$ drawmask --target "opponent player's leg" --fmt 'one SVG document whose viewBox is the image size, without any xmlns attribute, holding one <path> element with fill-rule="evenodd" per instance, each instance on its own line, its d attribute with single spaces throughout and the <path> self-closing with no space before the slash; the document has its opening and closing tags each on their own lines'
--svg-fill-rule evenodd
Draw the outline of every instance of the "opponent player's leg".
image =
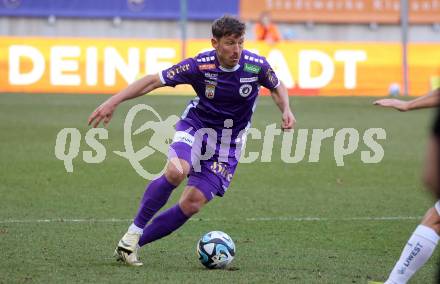
<svg viewBox="0 0 440 284">
<path fill-rule="evenodd" d="M 139 247 L 164 237 L 170 234 L 182 226 L 189 218 L 195 214 L 209 201 L 202 192 L 202 191 L 193 186 L 186 186 L 178 203 L 158 215 L 144 230 L 139 242 Z"/>
<path fill-rule="evenodd" d="M 385 283 L 388 284 L 396 284 L 405 283 L 425 264 L 432 254 L 436 247 L 439 239 L 440 227 L 440 201 L 437 201 L 434 207 L 429 209 L 425 215 L 420 225 L 415 230 L 405 246 L 399 259 L 392 271 L 388 279 Z"/>
</svg>

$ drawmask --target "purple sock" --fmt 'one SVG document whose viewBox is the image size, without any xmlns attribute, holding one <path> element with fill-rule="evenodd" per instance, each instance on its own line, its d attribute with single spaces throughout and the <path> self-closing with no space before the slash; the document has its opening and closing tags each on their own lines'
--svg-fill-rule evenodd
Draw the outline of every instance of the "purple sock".
<svg viewBox="0 0 440 284">
<path fill-rule="evenodd" d="M 159 215 L 145 228 L 141 237 L 138 244 L 142 246 L 164 237 L 170 234 L 176 230 L 184 224 L 189 218 L 183 212 L 178 204 L 177 204 L 163 212 Z"/>
<path fill-rule="evenodd" d="M 139 207 L 138 212 L 134 220 L 135 225 L 140 228 L 144 228 L 154 215 L 165 205 L 169 198 L 173 190 L 176 186 L 168 182 L 164 175 L 163 175 L 157 179 L 152 181 L 147 187 Z"/>
</svg>

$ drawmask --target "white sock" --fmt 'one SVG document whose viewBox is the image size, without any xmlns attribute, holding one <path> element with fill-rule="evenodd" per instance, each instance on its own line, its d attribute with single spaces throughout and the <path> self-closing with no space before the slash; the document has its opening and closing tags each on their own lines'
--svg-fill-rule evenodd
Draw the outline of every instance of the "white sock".
<svg viewBox="0 0 440 284">
<path fill-rule="evenodd" d="M 413 233 L 403 250 L 400 258 L 393 269 L 388 279 L 384 284 L 402 284 L 407 283 L 414 273 L 418 271 L 426 262 L 430 257 L 435 249 L 440 238 L 435 231 L 431 228 L 420 224 Z"/>
<path fill-rule="evenodd" d="M 137 234 L 141 234 L 143 233 L 143 229 L 137 226 L 133 223 L 129 226 L 128 231 L 128 232 Z"/>
</svg>

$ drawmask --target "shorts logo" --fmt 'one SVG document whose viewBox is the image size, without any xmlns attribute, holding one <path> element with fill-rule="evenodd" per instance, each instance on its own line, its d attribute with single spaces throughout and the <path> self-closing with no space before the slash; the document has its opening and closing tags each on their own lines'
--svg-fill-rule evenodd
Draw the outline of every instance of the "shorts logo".
<svg viewBox="0 0 440 284">
<path fill-rule="evenodd" d="M 203 71 L 204 70 L 216 69 L 214 68 L 216 67 L 215 64 L 202 64 L 198 66 L 199 70 Z"/>
<path fill-rule="evenodd" d="M 248 84 L 245 84 L 241 86 L 239 90 L 239 94 L 243 97 L 248 97 L 252 91 L 252 85 Z"/>
<path fill-rule="evenodd" d="M 257 74 L 260 72 L 261 68 L 262 67 L 253 64 L 245 63 L 244 67 L 244 71 L 252 73 Z"/>
<path fill-rule="evenodd" d="M 188 132 L 182 131 L 176 131 L 176 132 L 173 139 L 173 143 L 180 142 L 184 143 L 190 146 L 192 146 L 194 142 L 194 137 L 190 134 Z"/>
<path fill-rule="evenodd" d="M 213 99 L 215 94 L 215 85 L 208 84 L 207 86 L 206 84 L 205 95 L 208 99 Z"/>
<path fill-rule="evenodd" d="M 240 78 L 240 83 L 247 83 L 254 82 L 258 81 L 258 77 L 249 77 L 247 78 Z"/>
<path fill-rule="evenodd" d="M 218 162 L 214 161 L 211 165 L 211 167 L 210 168 L 213 173 L 225 179 L 229 182 L 232 180 L 233 175 L 234 174 L 230 173 L 228 165 L 226 163 Z"/>
</svg>

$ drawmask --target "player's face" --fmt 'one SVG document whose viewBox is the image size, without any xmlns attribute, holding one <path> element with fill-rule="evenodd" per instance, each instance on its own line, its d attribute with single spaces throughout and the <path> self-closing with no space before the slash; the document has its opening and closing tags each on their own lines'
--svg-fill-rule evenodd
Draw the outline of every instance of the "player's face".
<svg viewBox="0 0 440 284">
<path fill-rule="evenodd" d="M 243 48 L 244 36 L 231 35 L 225 36 L 218 39 L 212 38 L 212 46 L 216 49 L 217 55 L 219 61 L 222 66 L 228 68 L 232 68 L 238 64 Z"/>
</svg>

